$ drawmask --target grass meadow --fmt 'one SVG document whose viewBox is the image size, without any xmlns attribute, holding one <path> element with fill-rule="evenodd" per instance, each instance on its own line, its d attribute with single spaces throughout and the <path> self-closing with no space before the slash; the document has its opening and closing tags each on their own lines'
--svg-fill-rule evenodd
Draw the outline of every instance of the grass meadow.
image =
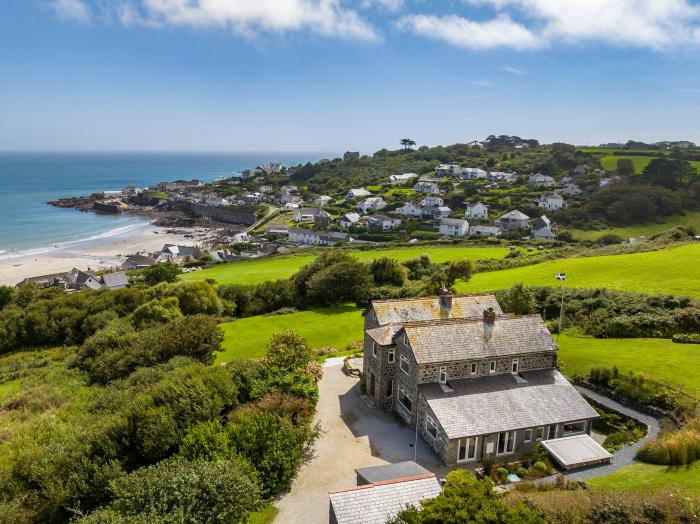
<svg viewBox="0 0 700 524">
<path fill-rule="evenodd" d="M 646 464 L 637 462 L 624 467 L 612 474 L 587 480 L 587 484 L 594 489 L 617 490 L 635 490 L 644 491 L 659 488 L 679 487 L 695 494 L 700 494 L 700 460 L 686 466 L 669 466 Z"/>
<path fill-rule="evenodd" d="M 601 165 L 607 172 L 614 172 L 617 167 L 617 161 L 623 158 L 631 160 L 635 168 L 635 174 L 641 174 L 645 167 L 656 157 L 650 156 L 636 156 L 632 154 L 628 155 L 614 155 L 610 154 L 600 158 Z M 690 164 L 697 168 L 700 168 L 700 162 L 696 161 L 691 161 Z"/>
<path fill-rule="evenodd" d="M 576 230 L 571 231 L 575 239 L 580 240 L 594 240 L 605 234 L 615 234 L 624 239 L 631 237 L 648 236 L 679 226 L 693 226 L 700 232 L 700 211 L 691 211 L 684 214 L 668 217 L 661 221 L 622 227 L 618 227 L 592 231 Z"/>
<path fill-rule="evenodd" d="M 198 280 L 213 279 L 218 284 L 230 284 L 234 283 L 251 285 L 270 280 L 285 279 L 295 274 L 302 266 L 311 262 L 315 259 L 316 255 L 280 257 L 253 260 L 249 260 L 217 265 L 205 270 L 182 275 L 182 280 Z M 417 247 L 360 251 L 350 251 L 349 253 L 361 260 L 366 261 L 386 256 L 403 261 L 425 254 L 429 254 L 434 262 L 442 262 L 467 258 L 472 260 L 501 258 L 509 252 L 508 247 L 438 246 L 419 246 Z"/>
</svg>

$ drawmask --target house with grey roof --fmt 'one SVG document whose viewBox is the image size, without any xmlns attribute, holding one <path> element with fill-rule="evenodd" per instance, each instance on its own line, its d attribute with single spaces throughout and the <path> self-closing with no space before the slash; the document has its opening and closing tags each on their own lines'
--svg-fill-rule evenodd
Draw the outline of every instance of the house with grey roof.
<svg viewBox="0 0 700 524">
<path fill-rule="evenodd" d="M 479 201 L 474 203 L 467 203 L 465 212 L 464 217 L 474 219 L 486 219 L 488 216 L 488 206 Z"/>
<path fill-rule="evenodd" d="M 439 234 L 442 235 L 457 237 L 463 237 L 468 235 L 469 229 L 469 222 L 463 219 L 447 218 L 443 218 L 440 223 L 439 230 Z"/>
<path fill-rule="evenodd" d="M 493 295 L 455 296 L 443 289 L 439 296 L 416 299 L 373 301 L 365 311 L 364 366 L 367 395 L 386 410 L 395 412 L 417 431 L 447 465 L 487 460 L 508 460 L 511 456 L 532 453 L 539 441 L 550 441 L 575 435 L 589 435 L 596 412 L 556 368 L 557 346 L 540 315 L 504 315 Z"/>
<path fill-rule="evenodd" d="M 289 228 L 288 232 L 289 236 L 289 242 L 295 244 L 318 245 L 335 245 L 340 242 L 349 242 L 353 240 L 348 233 L 318 230 L 313 230 L 298 228 Z"/>
<path fill-rule="evenodd" d="M 527 228 L 529 219 L 528 216 L 518 210 L 513 210 L 501 216 L 494 221 L 494 225 L 504 230 L 523 229 Z"/>
<path fill-rule="evenodd" d="M 373 230 L 378 230 L 383 231 L 395 229 L 400 226 L 402 222 L 401 219 L 387 216 L 385 215 L 378 214 L 376 215 L 371 215 L 367 217 L 367 221 L 368 229 Z"/>
</svg>

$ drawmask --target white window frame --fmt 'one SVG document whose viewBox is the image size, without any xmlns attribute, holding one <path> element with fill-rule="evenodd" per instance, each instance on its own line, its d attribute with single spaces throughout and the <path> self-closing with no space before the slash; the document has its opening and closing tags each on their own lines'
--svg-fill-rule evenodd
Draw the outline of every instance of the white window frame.
<svg viewBox="0 0 700 524">
<path fill-rule="evenodd" d="M 492 374 L 496 373 L 496 371 L 497 365 L 496 360 L 493 360 L 489 362 L 489 373 Z"/>
<path fill-rule="evenodd" d="M 526 442 L 528 443 L 532 441 L 532 434 L 533 430 L 531 428 L 524 430 L 524 442 Z"/>
<path fill-rule="evenodd" d="M 516 358 L 512 360 L 511 369 L 511 373 L 513 374 L 517 374 L 519 371 L 519 359 Z"/>
<path fill-rule="evenodd" d="M 439 369 L 439 382 L 443 384 L 447 384 L 447 367 L 442 365 Z"/>
<path fill-rule="evenodd" d="M 586 433 L 587 423 L 584 419 L 572 422 L 563 424 L 563 436 L 569 436 L 582 434 Z M 575 431 L 567 431 L 566 428 L 567 425 L 582 425 L 582 429 Z"/>
<path fill-rule="evenodd" d="M 398 388 L 398 402 L 404 409 L 410 413 L 412 412 L 412 405 L 413 401 L 404 388 L 399 385 Z M 402 395 L 406 397 L 411 403 L 411 408 L 407 407 L 401 400 Z"/>
<path fill-rule="evenodd" d="M 496 455 L 510 455 L 515 453 L 516 446 L 517 431 L 506 431 L 504 432 L 499 432 L 496 443 Z M 501 435 L 505 435 L 504 452 L 499 452 L 499 447 Z M 512 445 L 512 449 L 508 450 L 508 445 L 510 442 Z M 510 439 L 512 435 L 512 440 Z"/>
<path fill-rule="evenodd" d="M 437 438 L 438 432 L 437 425 L 433 419 L 430 415 L 426 415 L 426 431 L 429 436 L 436 440 Z M 433 429 L 435 433 L 434 436 L 431 432 L 429 428 Z"/>
<path fill-rule="evenodd" d="M 476 362 L 472 362 L 470 366 L 470 374 L 474 375 L 477 374 L 478 370 L 478 365 Z"/>
<path fill-rule="evenodd" d="M 376 358 L 378 353 L 377 346 L 376 342 L 374 340 L 372 344 L 373 344 L 372 348 L 373 352 L 373 357 Z"/>
<path fill-rule="evenodd" d="M 407 358 L 403 355 L 400 355 L 400 367 L 401 371 L 407 375 L 410 375 L 410 363 Z M 408 369 L 408 370 L 404 369 L 404 363 L 405 363 Z"/>
<path fill-rule="evenodd" d="M 535 433 L 536 437 L 536 441 L 539 441 L 544 440 L 544 431 L 545 427 L 543 426 L 541 426 L 536 428 L 536 432 Z"/>
<path fill-rule="evenodd" d="M 394 363 L 395 361 L 395 348 L 391 347 L 393 348 L 389 348 L 388 353 L 388 358 L 387 356 L 388 363 Z"/>
<path fill-rule="evenodd" d="M 558 431 L 558 426 L 557 424 L 553 424 L 548 426 L 547 435 L 547 440 L 551 440 L 556 438 L 556 435 Z"/>
<path fill-rule="evenodd" d="M 458 463 L 462 463 L 474 461 L 476 460 L 478 453 L 479 445 L 480 441 L 480 437 L 467 437 L 458 440 L 458 444 L 457 451 L 458 451 L 457 460 Z M 473 457 L 469 455 L 469 447 L 472 440 L 474 443 Z M 464 444 L 464 458 L 460 458 L 460 450 L 463 442 Z"/>
</svg>

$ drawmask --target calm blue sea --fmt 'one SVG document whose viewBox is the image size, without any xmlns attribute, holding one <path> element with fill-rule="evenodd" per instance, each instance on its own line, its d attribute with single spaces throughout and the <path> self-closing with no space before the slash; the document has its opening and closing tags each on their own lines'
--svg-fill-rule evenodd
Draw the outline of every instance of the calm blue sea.
<svg viewBox="0 0 700 524">
<path fill-rule="evenodd" d="M 281 162 L 287 166 L 335 156 L 327 153 L 271 153 L 38 153 L 0 153 L 0 256 L 16 249 L 37 248 L 111 234 L 123 228 L 134 227 L 143 221 L 136 217 L 101 215 L 79 212 L 73 209 L 61 209 L 46 205 L 47 201 L 61 197 L 84 195 L 99 191 L 121 189 L 128 185 L 147 186 L 162 181 L 197 178 L 206 181 L 267 162 Z"/>
</svg>

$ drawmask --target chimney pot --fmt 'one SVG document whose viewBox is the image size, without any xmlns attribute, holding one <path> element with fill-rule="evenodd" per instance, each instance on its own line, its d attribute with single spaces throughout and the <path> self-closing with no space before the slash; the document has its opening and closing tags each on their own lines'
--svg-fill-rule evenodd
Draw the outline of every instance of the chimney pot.
<svg viewBox="0 0 700 524">
<path fill-rule="evenodd" d="M 451 310 L 453 302 L 453 297 L 452 292 L 444 288 L 441 288 L 438 293 L 440 304 L 441 309 L 447 311 Z"/>
</svg>

